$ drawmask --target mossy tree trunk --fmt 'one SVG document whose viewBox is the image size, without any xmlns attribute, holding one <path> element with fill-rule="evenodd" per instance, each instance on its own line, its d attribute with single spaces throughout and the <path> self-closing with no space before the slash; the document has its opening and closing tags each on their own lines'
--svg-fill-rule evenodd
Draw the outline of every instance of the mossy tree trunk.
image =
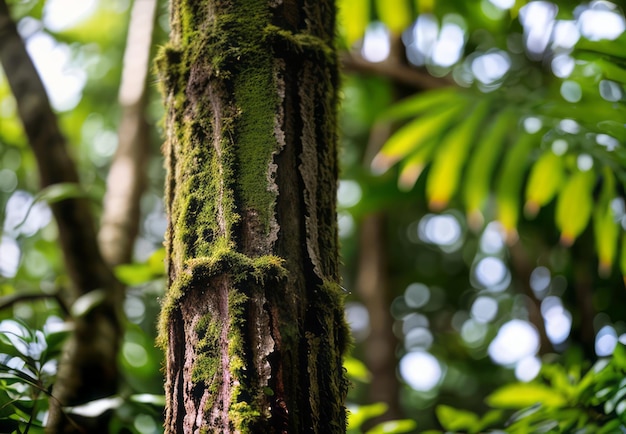
<svg viewBox="0 0 626 434">
<path fill-rule="evenodd" d="M 166 350 L 166 432 L 336 433 L 345 431 L 344 399 L 348 386 L 342 370 L 342 355 L 349 339 L 343 313 L 343 294 L 339 284 L 335 197 L 337 179 L 336 116 L 338 75 L 334 44 L 335 2 L 327 0 L 175 0 L 171 2 L 171 39 L 157 60 L 167 108 L 165 156 L 168 172 L 166 192 L 169 225 L 166 236 L 169 284 L 160 322 L 160 342 Z"/>
</svg>

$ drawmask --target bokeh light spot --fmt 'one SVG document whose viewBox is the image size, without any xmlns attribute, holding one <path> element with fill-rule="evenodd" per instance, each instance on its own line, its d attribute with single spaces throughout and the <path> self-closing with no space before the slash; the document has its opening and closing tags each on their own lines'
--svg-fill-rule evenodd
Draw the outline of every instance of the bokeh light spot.
<svg viewBox="0 0 626 434">
<path fill-rule="evenodd" d="M 515 319 L 504 324 L 498 332 L 495 338 L 488 347 L 488 352 L 493 361 L 501 365 L 511 365 L 516 363 L 526 357 L 535 355 L 539 348 L 539 336 L 535 328 L 531 324 L 526 321 Z"/>
<path fill-rule="evenodd" d="M 406 288 L 404 296 L 406 301 L 407 305 L 414 308 L 419 308 L 427 304 L 430 299 L 430 292 L 429 288 L 425 285 L 420 283 L 412 283 Z"/>
<path fill-rule="evenodd" d="M 493 320 L 497 314 L 498 308 L 498 304 L 496 300 L 491 297 L 485 296 L 479 296 L 473 303 L 471 309 L 471 314 L 473 318 L 477 321 L 481 323 L 487 323 Z"/>
<path fill-rule="evenodd" d="M 432 390 L 441 380 L 443 373 L 442 367 L 437 359 L 429 353 L 424 351 L 414 351 L 408 353 L 402 357 L 399 363 L 399 367 L 400 375 L 407 384 L 415 390 L 424 392 Z"/>
<path fill-rule="evenodd" d="M 507 288 L 511 279 L 509 270 L 500 258 L 491 256 L 487 256 L 479 260 L 475 266 L 472 275 L 472 279 L 476 287 L 488 289 L 493 292 L 498 292 Z"/>
<path fill-rule="evenodd" d="M 517 379 L 524 382 L 528 382 L 534 379 L 539 373 L 542 365 L 540 360 L 535 356 L 530 356 L 522 359 L 516 364 L 515 369 L 515 375 Z"/>
<path fill-rule="evenodd" d="M 595 338 L 595 351 L 598 357 L 603 357 L 608 356 L 612 354 L 616 346 L 618 341 L 617 334 L 614 327 L 607 325 L 600 329 Z"/>
<path fill-rule="evenodd" d="M 389 56 L 391 47 L 390 40 L 390 33 L 386 26 L 381 22 L 372 22 L 367 28 L 364 36 L 362 48 L 362 54 L 363 58 L 370 62 L 375 63 L 384 61 Z"/>
<path fill-rule="evenodd" d="M 351 207 L 355 205 L 361 200 L 362 194 L 362 190 L 358 182 L 351 180 L 340 180 L 337 193 L 337 199 L 339 205 L 346 208 Z"/>
</svg>

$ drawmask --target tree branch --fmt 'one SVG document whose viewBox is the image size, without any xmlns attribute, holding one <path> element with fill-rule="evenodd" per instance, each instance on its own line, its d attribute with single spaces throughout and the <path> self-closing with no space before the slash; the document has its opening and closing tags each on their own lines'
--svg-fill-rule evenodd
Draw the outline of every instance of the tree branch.
<svg viewBox="0 0 626 434">
<path fill-rule="evenodd" d="M 434 77 L 424 70 L 409 66 L 405 63 L 394 60 L 396 58 L 391 58 L 382 62 L 374 63 L 368 61 L 358 54 L 353 52 L 343 52 L 340 57 L 340 61 L 342 66 L 342 70 L 349 73 L 360 73 L 373 75 L 388 78 L 399 83 L 412 87 L 418 90 L 423 90 L 434 89 L 449 86 L 455 86 L 454 82 L 446 78 L 442 78 Z"/>
</svg>

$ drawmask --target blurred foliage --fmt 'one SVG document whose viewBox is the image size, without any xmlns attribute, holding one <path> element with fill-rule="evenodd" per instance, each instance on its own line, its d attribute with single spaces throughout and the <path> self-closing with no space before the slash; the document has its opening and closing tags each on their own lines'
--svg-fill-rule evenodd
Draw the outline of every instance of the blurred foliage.
<svg viewBox="0 0 626 434">
<path fill-rule="evenodd" d="M 580 32 L 580 15 L 591 8 L 624 16 L 608 2 L 544 2 L 512 1 L 506 10 L 487 0 L 339 0 L 339 42 L 342 52 L 363 57 L 368 37 L 383 28 L 386 39 L 401 47 L 374 70 L 365 67 L 345 74 L 342 85 L 341 138 L 342 179 L 339 194 L 339 218 L 344 280 L 350 306 L 364 306 L 358 286 L 361 224 L 368 215 L 384 214 L 384 253 L 389 290 L 385 295 L 398 344 L 393 356 L 398 362 L 400 417 L 385 418 L 393 403 L 372 402 L 368 391 L 374 374 L 365 365 L 371 321 L 355 331 L 355 348 L 344 364 L 353 384 L 349 397 L 349 433 L 468 432 L 545 432 L 612 433 L 626 430 L 626 351 L 616 340 L 626 332 L 626 297 L 621 276 L 626 272 L 626 239 L 624 225 L 626 34 L 611 39 L 579 37 L 571 47 L 557 42 L 556 31 L 549 33 L 543 50 L 528 51 L 525 6 L 541 4 L 551 10 L 553 23 L 573 23 Z M 64 184 L 39 192 L 34 159 L 26 143 L 6 81 L 0 75 L 0 215 L 3 225 L 0 247 L 0 432 L 41 432 L 61 344 L 71 315 L 80 315 L 99 302 L 97 295 L 66 308 L 53 295 L 68 284 L 47 203 L 67 197 L 87 196 L 99 216 L 107 171 L 116 146 L 120 111 L 117 99 L 129 13 L 128 0 L 94 1 L 94 8 L 81 20 L 61 29 L 48 20 L 52 0 L 9 0 L 9 4 L 26 42 L 49 41 L 65 74 L 79 78 L 78 92 L 56 109 L 81 175 L 82 189 Z M 163 354 L 154 347 L 155 322 L 164 285 L 162 237 L 165 224 L 162 196 L 163 171 L 160 156 L 162 104 L 151 81 L 148 113 L 153 144 L 148 160 L 149 187 L 142 200 L 142 224 L 133 263 L 116 267 L 115 274 L 128 288 L 123 309 L 128 320 L 119 361 L 124 376 L 118 394 L 69 411 L 85 415 L 114 410 L 111 432 L 162 433 Z M 517 380 L 514 363 L 497 363 L 489 352 L 507 324 L 516 319 L 550 331 L 546 300 L 557 301 L 563 319 L 569 315 L 571 329 L 561 341 L 552 342 L 544 329 L 536 355 L 542 364 L 534 379 Z M 441 41 L 444 27 L 461 35 L 460 52 L 450 65 L 437 59 L 434 52 L 415 52 L 413 33 L 419 21 L 435 31 L 424 37 L 432 48 Z M 441 372 L 431 388 L 416 389 L 402 374 L 402 357 L 415 352 L 432 355 Z M 424 90 L 396 80 L 389 69 L 438 78 L 438 87 Z M 503 276 L 494 286 L 484 285 L 477 277 L 484 260 L 502 266 Z M 167 31 L 167 2 L 160 2 L 154 46 L 163 42 Z M 610 354 L 598 353 L 599 337 L 607 326 L 616 345 Z M 447 241 L 427 235 L 429 226 L 443 225 Z M 479 300 L 496 307 L 488 317 L 476 314 Z M 537 291 L 531 283 L 542 276 L 547 283 Z M 572 68 L 565 73 L 557 68 L 559 60 Z M 496 68 L 499 61 L 509 66 L 504 70 Z"/>
</svg>

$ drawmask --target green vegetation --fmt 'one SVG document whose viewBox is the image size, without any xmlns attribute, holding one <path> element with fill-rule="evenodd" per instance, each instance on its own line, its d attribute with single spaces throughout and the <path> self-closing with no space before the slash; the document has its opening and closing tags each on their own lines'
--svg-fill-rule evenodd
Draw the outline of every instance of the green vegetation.
<svg viewBox="0 0 626 434">
<path fill-rule="evenodd" d="M 125 333 L 119 356 L 121 374 L 119 394 L 63 410 L 87 418 L 112 410 L 109 432 L 156 433 L 163 431 L 163 368 L 170 315 L 196 284 L 226 273 L 231 281 L 227 309 L 234 321 L 225 325 L 218 315 L 206 315 L 195 326 L 198 355 L 192 380 L 214 392 L 205 403 L 209 410 L 223 381 L 223 366 L 215 363 L 222 333 L 226 330 L 231 370 L 247 381 L 243 335 L 246 302 L 263 288 L 286 307 L 287 259 L 272 255 L 247 256 L 234 250 L 232 230 L 242 219 L 235 209 L 254 210 L 260 233 L 276 236 L 273 208 L 280 191 L 256 182 L 260 177 L 276 183 L 275 161 L 282 139 L 266 140 L 283 120 L 273 86 L 285 84 L 278 75 L 268 75 L 274 54 L 307 53 L 310 78 L 340 82 L 340 180 L 338 203 L 342 286 L 324 278 L 333 272 L 324 252 L 308 251 L 319 278 L 314 309 L 325 314 L 316 319 L 319 329 L 337 332 L 324 337 L 306 334 L 309 348 L 348 350 L 344 365 L 352 385 L 348 394 L 348 433 L 613 433 L 626 431 L 626 233 L 626 39 L 623 3 L 552 1 L 482 1 L 338 0 L 337 44 L 344 71 L 340 80 L 317 71 L 317 61 L 335 62 L 334 52 L 322 38 L 292 33 L 273 23 L 260 29 L 238 16 L 227 17 L 202 34 L 190 31 L 198 14 L 191 1 L 176 22 L 184 36 L 177 44 L 168 41 L 167 4 L 159 4 L 151 54 L 156 70 L 148 85 L 144 114 L 150 127 L 150 152 L 144 156 L 148 178 L 141 204 L 141 227 L 132 262 L 114 267 L 117 278 L 125 285 Z M 101 215 L 107 175 L 117 145 L 121 108 L 116 98 L 130 13 L 126 3 L 100 1 L 87 17 L 59 30 L 42 0 L 9 1 L 9 7 L 36 59 L 55 49 L 63 74 L 49 60 L 39 71 L 53 80 L 48 91 L 78 168 L 82 184 L 59 184 L 40 190 L 35 165 L 5 77 L 0 76 L 0 214 L 3 226 L 0 242 L 0 432 L 42 433 L 48 406 L 53 397 L 57 364 L 73 318 L 81 318 L 103 301 L 98 290 L 68 306 L 63 294 L 69 283 L 48 205 L 70 198 L 88 198 L 96 217 Z M 185 89 L 195 56 L 210 52 L 205 73 L 222 81 L 220 91 L 233 96 L 226 116 L 216 121 L 189 102 L 206 88 Z M 251 405 L 248 393 L 275 397 L 276 388 L 242 382 L 232 395 L 241 399 L 230 409 L 238 427 L 254 426 L 260 410 Z M 165 132 L 160 92 L 168 93 L 192 121 Z M 329 94 L 300 140 L 313 140 L 337 102 Z M 163 235 L 168 225 L 176 226 L 167 248 L 184 263 L 165 295 L 164 288 L 174 274 L 164 260 Z M 305 184 L 328 182 L 329 173 L 307 173 L 307 158 L 331 159 L 330 154 L 296 156 Z M 173 183 L 183 187 L 167 223 L 162 196 L 171 196 Z M 193 150 L 176 154 L 162 145 L 163 137 L 175 138 Z M 344 301 L 352 333 L 342 328 L 343 318 L 325 322 Z M 200 145 L 216 135 L 222 137 L 222 149 Z M 174 177 L 166 186 L 161 149 Z M 343 384 L 330 384 L 325 393 L 341 394 Z M 229 172 L 236 169 L 244 174 L 228 186 Z M 250 31 L 263 33 L 264 37 L 244 44 Z M 603 23 L 602 30 L 583 20 L 595 17 Z M 241 72 L 235 80 L 225 72 L 233 67 Z M 531 26 L 545 17 L 542 28 Z M 269 11 L 248 11 L 269 17 Z"/>
</svg>

